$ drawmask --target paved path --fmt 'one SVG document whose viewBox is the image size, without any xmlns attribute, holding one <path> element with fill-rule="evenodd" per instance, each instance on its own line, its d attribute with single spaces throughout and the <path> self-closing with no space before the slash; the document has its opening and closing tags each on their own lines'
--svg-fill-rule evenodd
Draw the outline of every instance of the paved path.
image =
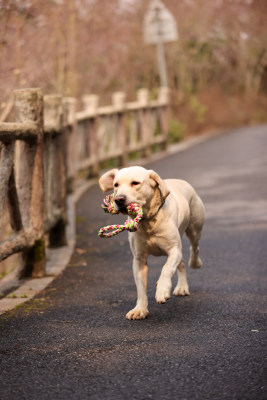
<svg viewBox="0 0 267 400">
<path fill-rule="evenodd" d="M 179 177 L 187 180 L 195 186 L 206 204 L 207 218 L 201 244 L 201 256 L 205 265 L 200 271 L 189 270 L 190 297 L 172 298 L 164 305 L 157 305 L 154 299 L 155 285 L 163 262 L 162 258 L 150 258 L 149 295 L 150 317 L 142 321 L 127 321 L 124 314 L 134 305 L 136 293 L 131 270 L 131 257 L 125 233 L 109 240 L 99 239 L 96 234 L 98 228 L 119 218 L 104 214 L 100 207 L 102 196 L 98 187 L 92 187 L 79 201 L 77 221 L 78 226 L 76 251 L 67 269 L 40 295 L 20 308 L 0 318 L 0 400 L 29 399 L 108 399 L 189 399 L 267 399 L 266 368 L 264 378 L 264 363 L 266 359 L 266 288 L 267 238 L 267 126 L 236 130 L 209 140 L 183 152 L 147 165 L 164 177 Z M 188 260 L 188 245 L 184 240 L 184 253 Z"/>
</svg>

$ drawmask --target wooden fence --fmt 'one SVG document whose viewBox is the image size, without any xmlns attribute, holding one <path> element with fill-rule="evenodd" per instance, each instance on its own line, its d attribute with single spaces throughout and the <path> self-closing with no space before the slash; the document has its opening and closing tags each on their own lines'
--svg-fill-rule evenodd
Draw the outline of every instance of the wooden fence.
<svg viewBox="0 0 267 400">
<path fill-rule="evenodd" d="M 25 89 L 14 91 L 15 123 L 0 123 L 0 222 L 2 218 L 5 202 L 8 209 L 10 223 L 13 233 L 0 243 L 0 262 L 15 253 L 19 253 L 18 277 L 40 277 L 46 274 L 45 246 L 58 247 L 66 244 L 65 230 L 66 226 L 66 196 L 75 189 L 75 182 L 78 175 L 85 172 L 87 177 L 96 177 L 103 164 L 111 161 L 119 166 L 127 165 L 128 156 L 137 152 L 144 157 L 149 157 L 153 148 L 166 149 L 168 138 L 168 88 L 160 88 L 157 100 L 150 101 L 148 89 L 139 89 L 136 102 L 127 103 L 123 92 L 114 93 L 111 106 L 99 107 L 98 95 L 83 96 L 84 111 L 76 112 L 76 98 L 63 98 L 59 95 L 43 96 L 41 89 Z"/>
</svg>

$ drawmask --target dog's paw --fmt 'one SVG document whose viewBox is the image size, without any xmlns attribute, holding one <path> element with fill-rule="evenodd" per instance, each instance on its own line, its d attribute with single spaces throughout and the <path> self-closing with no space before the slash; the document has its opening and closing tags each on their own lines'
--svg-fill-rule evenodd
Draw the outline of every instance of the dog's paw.
<svg viewBox="0 0 267 400">
<path fill-rule="evenodd" d="M 167 302 L 166 301 L 170 298 L 171 290 L 172 286 L 171 279 L 163 278 L 161 276 L 156 285 L 157 286 L 155 298 L 158 304 L 162 304 Z"/>
<path fill-rule="evenodd" d="M 157 288 L 155 298 L 158 304 L 162 304 L 167 302 L 166 301 L 170 298 L 170 288 L 163 287 L 161 288 L 158 284 Z"/>
<path fill-rule="evenodd" d="M 202 262 L 200 258 L 198 257 L 192 257 L 191 255 L 189 262 L 189 266 L 193 269 L 198 269 L 202 267 Z"/>
<path fill-rule="evenodd" d="M 178 284 L 175 288 L 173 292 L 173 295 L 178 296 L 183 296 L 190 295 L 189 289 L 188 285 L 180 285 Z"/>
<path fill-rule="evenodd" d="M 126 319 L 131 320 L 136 320 L 145 319 L 149 313 L 148 309 L 144 308 L 139 308 L 135 307 L 135 308 L 129 311 L 126 315 Z"/>
</svg>

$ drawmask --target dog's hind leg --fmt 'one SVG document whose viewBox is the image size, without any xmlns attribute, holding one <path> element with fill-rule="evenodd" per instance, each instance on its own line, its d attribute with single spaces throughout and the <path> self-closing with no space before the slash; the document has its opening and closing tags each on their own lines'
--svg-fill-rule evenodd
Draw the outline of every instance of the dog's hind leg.
<svg viewBox="0 0 267 400">
<path fill-rule="evenodd" d="M 181 296 L 190 295 L 187 279 L 186 269 L 186 265 L 184 260 L 183 259 L 179 265 L 178 264 L 177 270 L 178 280 L 177 285 L 174 290 L 173 293 L 175 296 Z"/>
<path fill-rule="evenodd" d="M 192 268 L 197 269 L 202 266 L 202 262 L 199 256 L 199 243 L 201 236 L 203 226 L 204 222 L 205 213 L 203 204 L 200 198 L 197 196 L 192 199 L 190 206 L 191 217 L 189 225 L 186 230 L 186 234 L 190 241 L 191 246 L 190 247 L 190 255 L 189 266 Z"/>
</svg>

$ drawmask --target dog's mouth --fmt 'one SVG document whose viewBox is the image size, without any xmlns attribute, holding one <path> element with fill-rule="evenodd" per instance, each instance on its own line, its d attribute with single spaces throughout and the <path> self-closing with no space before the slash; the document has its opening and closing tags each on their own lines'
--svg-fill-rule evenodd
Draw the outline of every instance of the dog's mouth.
<svg viewBox="0 0 267 400">
<path fill-rule="evenodd" d="M 125 204 L 124 206 L 120 206 L 118 207 L 118 211 L 123 214 L 128 215 L 127 207 Z"/>
<path fill-rule="evenodd" d="M 132 203 L 131 202 L 125 205 L 120 205 L 122 206 L 117 205 L 118 211 L 119 213 L 130 216 L 133 214 L 131 213 L 129 214 L 128 210 L 128 206 Z M 138 205 L 140 204 L 138 203 L 137 203 Z"/>
</svg>

